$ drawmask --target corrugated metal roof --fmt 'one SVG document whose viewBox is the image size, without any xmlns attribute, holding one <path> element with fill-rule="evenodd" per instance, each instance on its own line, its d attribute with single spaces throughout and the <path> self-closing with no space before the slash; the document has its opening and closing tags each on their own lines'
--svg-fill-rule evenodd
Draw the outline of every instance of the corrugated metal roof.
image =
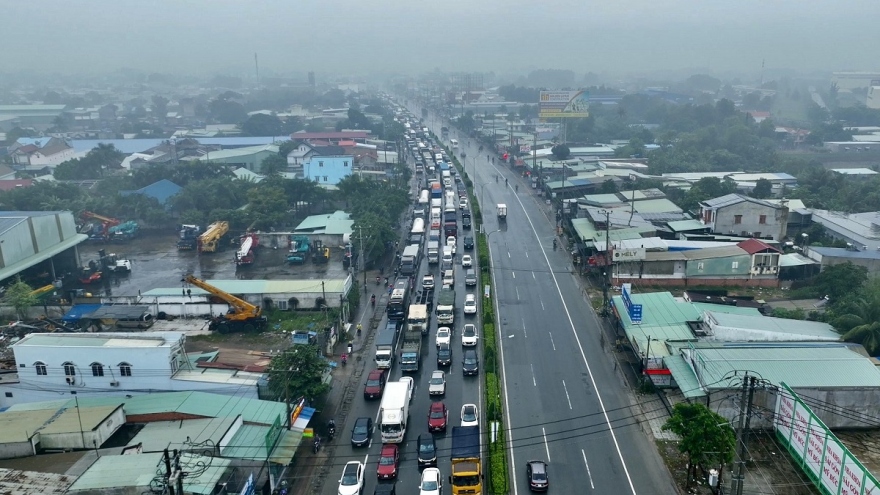
<svg viewBox="0 0 880 495">
<path fill-rule="evenodd" d="M 764 317 L 758 308 L 750 307 L 746 307 L 727 305 L 716 304 L 701 302 L 691 302 L 694 306 L 701 314 L 707 311 L 712 312 L 716 312 L 735 315 L 756 316 Z"/>
<path fill-rule="evenodd" d="M 671 355 L 663 358 L 664 365 L 669 369 L 679 388 L 683 395 L 689 399 L 703 397 L 707 394 L 702 389 L 693 370 L 681 355 Z"/>
<path fill-rule="evenodd" d="M 240 148 L 224 149 L 217 151 L 212 151 L 196 159 L 200 161 L 205 161 L 222 160 L 249 156 L 264 152 L 278 153 L 279 149 L 279 146 L 271 144 L 266 145 L 242 147 Z"/>
<path fill-rule="evenodd" d="M 84 408 L 106 405 L 116 405 L 123 404 L 126 415 L 143 415 L 176 412 L 209 418 L 241 415 L 243 421 L 256 424 L 271 425 L 280 414 L 283 418 L 286 413 L 285 403 L 215 394 L 205 392 L 185 391 L 134 395 L 130 397 L 79 397 L 79 405 Z M 77 406 L 74 399 L 59 400 L 11 405 L 8 411 L 37 411 L 46 410 L 53 414 L 59 409 L 65 407 L 71 408 Z M 0 435 L 5 430 L 0 427 Z"/>
<path fill-rule="evenodd" d="M 772 383 L 785 383 L 794 388 L 841 387 L 880 387 L 880 372 L 869 359 L 850 350 L 847 346 L 840 344 L 798 346 L 794 345 L 758 345 L 727 346 L 712 348 L 698 348 L 691 350 L 695 355 L 695 362 L 700 363 L 700 374 L 707 389 L 728 389 L 732 384 L 731 372 L 738 370 L 747 370 Z"/>
<path fill-rule="evenodd" d="M 32 435 L 41 427 L 47 423 L 56 413 L 57 409 L 52 409 L 37 411 L 15 411 L 12 408 L 0 414 L 0 444 L 27 442 Z"/>
<path fill-rule="evenodd" d="M 230 430 L 235 421 L 234 417 L 209 417 L 211 418 L 152 422 L 146 423 L 136 436 L 129 441 L 128 446 L 142 445 L 143 450 L 155 452 L 165 448 L 174 449 L 185 449 L 187 441 L 197 444 L 210 441 L 213 445 L 219 445 L 221 440 Z"/>
<path fill-rule="evenodd" d="M 68 488 L 76 478 L 75 476 L 54 473 L 0 468 L 0 492 L 11 495 L 48 495 L 69 493 Z"/>
<path fill-rule="evenodd" d="M 299 233 L 347 234 L 352 232 L 354 222 L 351 218 L 350 214 L 340 210 L 331 214 L 313 215 L 306 218 L 294 229 L 294 232 Z"/>
<path fill-rule="evenodd" d="M 668 222 L 667 225 L 672 231 L 677 232 L 693 230 L 701 230 L 709 228 L 698 220 L 694 219 L 684 220 Z"/>
<path fill-rule="evenodd" d="M 0 218 L 0 235 L 4 234 L 20 224 L 27 221 L 27 217 L 15 217 L 11 218 L 7 217 L 5 218 Z"/>
<path fill-rule="evenodd" d="M 825 256 L 841 258 L 864 259 L 868 259 L 873 260 L 880 259 L 880 249 L 852 250 L 844 248 L 838 248 L 815 246 L 808 246 L 808 252 L 814 252 Z M 880 241 L 873 241 L 876 243 Z"/>
<path fill-rule="evenodd" d="M 185 335 L 181 332 L 154 332 L 142 333 L 102 333 L 98 334 L 82 333 L 36 333 L 27 335 L 21 340 L 12 345 L 15 347 L 20 346 L 79 347 L 155 347 L 175 345 Z"/>
<path fill-rule="evenodd" d="M 763 316 L 725 313 L 716 313 L 713 308 L 708 315 L 720 326 L 748 330 L 753 334 L 755 338 L 747 339 L 726 339 L 730 340 L 795 340 L 799 337 L 803 340 L 812 340 L 807 337 L 836 341 L 840 340 L 840 334 L 835 331 L 831 325 L 822 322 L 798 320 Z M 760 336 L 761 331 L 769 335 L 764 337 Z"/>
<path fill-rule="evenodd" d="M 346 279 L 316 279 L 314 280 L 206 280 L 205 282 L 231 294 L 248 295 L 255 294 L 316 293 L 322 291 L 322 281 L 324 292 L 339 293 L 345 290 Z M 182 295 L 180 287 L 171 287 L 169 288 L 155 288 L 142 293 L 142 297 L 178 296 Z M 190 287 L 191 296 L 202 296 L 210 294 L 202 288 Z"/>
<path fill-rule="evenodd" d="M 787 267 L 809 265 L 813 265 L 818 263 L 798 253 L 790 253 L 788 254 L 784 254 L 780 256 L 780 260 L 779 267 Z"/>
<path fill-rule="evenodd" d="M 621 204 L 625 202 L 619 198 L 616 194 L 593 194 L 589 195 L 586 195 L 577 201 L 579 202 L 583 201 L 588 204 L 598 205 L 602 205 Z"/>
<path fill-rule="evenodd" d="M 683 210 L 670 200 L 664 198 L 660 199 L 649 199 L 640 201 L 636 201 L 632 203 L 634 210 L 639 213 L 682 213 Z"/>
<path fill-rule="evenodd" d="M 612 302 L 619 315 L 626 334 L 629 339 L 637 344 L 639 349 L 645 349 L 649 336 L 652 340 L 667 341 L 682 341 L 697 340 L 685 322 L 699 320 L 701 315 L 699 311 L 689 302 L 675 299 L 670 292 L 656 292 L 652 293 L 635 293 L 630 295 L 633 304 L 643 304 L 643 315 L 641 324 L 633 324 L 629 318 L 621 296 L 612 296 Z"/>
<path fill-rule="evenodd" d="M 758 239 L 751 238 L 740 242 L 736 244 L 749 254 L 753 254 L 769 250 L 779 253 L 781 253 L 781 251 L 774 247 Z"/>
<path fill-rule="evenodd" d="M 121 405 L 109 406 L 70 408 L 65 409 L 48 424 L 44 427 L 40 429 L 41 433 L 49 434 L 64 433 L 78 433 L 81 431 L 92 431 L 100 427 L 103 422 Z"/>
<path fill-rule="evenodd" d="M 0 280 L 3 280 L 52 257 L 87 240 L 88 236 L 85 234 L 77 234 L 50 247 L 24 259 L 0 269 Z"/>
<path fill-rule="evenodd" d="M 98 491 L 139 487 L 149 487 L 157 472 L 164 470 L 163 452 L 155 452 L 126 455 L 102 455 L 70 486 L 70 493 L 81 491 Z M 184 482 L 186 493 L 208 494 L 213 492 L 232 461 L 219 457 L 207 457 L 185 453 L 181 457 L 181 466 L 188 474 Z"/>
<path fill-rule="evenodd" d="M 730 246 L 724 246 L 682 251 L 678 251 L 687 259 L 694 260 L 722 258 L 736 256 L 745 256 L 749 254 L 739 246 L 734 245 Z"/>
</svg>

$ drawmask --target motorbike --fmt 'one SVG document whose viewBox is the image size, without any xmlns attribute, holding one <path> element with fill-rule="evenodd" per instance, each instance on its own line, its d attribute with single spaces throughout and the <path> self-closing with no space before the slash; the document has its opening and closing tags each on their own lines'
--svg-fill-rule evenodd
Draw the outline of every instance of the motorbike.
<svg viewBox="0 0 880 495">
<path fill-rule="evenodd" d="M 335 422 L 331 421 L 328 425 L 328 440 L 332 441 L 335 435 L 336 428 L 335 426 Z"/>
<path fill-rule="evenodd" d="M 289 493 L 289 488 L 288 484 L 286 480 L 285 480 L 283 481 L 282 481 L 279 487 L 279 495 L 288 495 Z"/>
<path fill-rule="evenodd" d="M 376 279 L 376 285 L 379 285 L 381 280 L 380 277 L 377 276 Z"/>
<path fill-rule="evenodd" d="M 372 307 L 375 307 L 376 301 L 375 295 L 372 295 L 371 298 L 371 303 Z"/>
<path fill-rule="evenodd" d="M 556 251 L 557 249 L 557 242 L 554 238 L 553 245 L 553 250 Z"/>
<path fill-rule="evenodd" d="M 313 444 L 313 454 L 317 454 L 320 449 L 321 439 L 316 433 L 315 438 Z"/>
</svg>

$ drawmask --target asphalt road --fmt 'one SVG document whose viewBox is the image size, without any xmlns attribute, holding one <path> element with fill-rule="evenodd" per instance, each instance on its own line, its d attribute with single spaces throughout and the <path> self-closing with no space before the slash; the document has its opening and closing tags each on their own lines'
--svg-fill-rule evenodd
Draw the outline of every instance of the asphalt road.
<svg viewBox="0 0 880 495">
<path fill-rule="evenodd" d="M 572 275 L 570 257 L 562 250 L 552 251 L 555 221 L 550 218 L 532 189 L 507 166 L 493 165 L 478 151 L 475 140 L 457 136 L 467 156 L 466 168 L 473 178 L 484 215 L 484 231 L 488 232 L 500 326 L 500 342 L 508 435 L 512 448 L 511 493 L 529 492 L 524 468 L 527 459 L 547 460 L 552 492 L 562 493 L 675 494 L 672 481 L 650 438 L 637 425 L 635 401 L 615 371 L 613 359 L 600 347 L 600 323 Z M 506 203 L 509 209 L 506 224 L 499 224 L 493 212 L 496 203 Z M 441 124 L 438 117 L 434 131 L 438 136 Z M 503 177 L 496 183 L 494 174 Z"/>
<path fill-rule="evenodd" d="M 407 374 L 415 379 L 415 388 L 410 406 L 410 419 L 401 449 L 401 460 L 397 485 L 398 493 L 418 493 L 421 473 L 417 465 L 416 443 L 419 435 L 427 432 L 427 418 L 430 405 L 433 401 L 442 400 L 447 406 L 449 413 L 447 433 L 434 434 L 438 452 L 438 466 L 446 484 L 450 472 L 451 427 L 460 425 L 460 411 L 463 404 L 478 403 L 482 414 L 482 377 L 463 377 L 461 370 L 462 349 L 461 344 L 461 330 L 465 323 L 478 323 L 478 316 L 464 316 L 461 310 L 466 292 L 477 292 L 473 287 L 466 290 L 464 279 L 465 272 L 460 263 L 462 253 L 475 253 L 463 250 L 462 238 L 472 232 L 459 230 L 455 269 L 456 311 L 453 340 L 453 362 L 451 367 L 438 368 L 435 340 L 437 325 L 435 315 L 431 314 L 429 334 L 423 338 L 421 367 L 417 374 Z M 366 401 L 361 394 L 369 371 L 374 368 L 375 351 L 365 349 L 363 358 L 369 363 L 359 385 L 345 425 L 337 424 L 337 437 L 333 440 L 335 447 L 330 476 L 324 484 L 322 493 L 326 495 L 335 494 L 344 464 L 355 459 L 365 464 L 365 494 L 372 494 L 377 482 L 376 470 L 381 444 L 380 434 L 376 425 L 369 447 L 355 449 L 350 442 L 351 429 L 357 417 L 371 417 L 377 424 L 380 400 Z M 447 372 L 446 397 L 432 399 L 428 394 L 428 381 L 433 370 L 442 369 Z M 424 255 L 420 271 L 415 280 L 419 288 L 423 274 L 432 272 L 439 288 L 441 278 L 439 264 L 429 266 Z M 389 381 L 399 380 L 401 374 L 395 362 Z M 385 322 L 384 318 L 378 328 L 384 328 Z M 450 493 L 448 486 L 444 486 L 444 493 Z"/>
</svg>

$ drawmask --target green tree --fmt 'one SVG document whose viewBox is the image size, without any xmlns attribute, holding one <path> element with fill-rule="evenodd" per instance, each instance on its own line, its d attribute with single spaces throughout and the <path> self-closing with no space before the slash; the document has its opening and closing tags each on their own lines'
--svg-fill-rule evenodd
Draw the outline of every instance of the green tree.
<svg viewBox="0 0 880 495">
<path fill-rule="evenodd" d="M 618 188 L 614 180 L 608 179 L 602 183 L 598 192 L 600 194 L 612 194 L 618 192 Z"/>
<path fill-rule="evenodd" d="M 33 288 L 19 278 L 17 278 L 15 282 L 7 288 L 3 296 L 4 303 L 14 308 L 18 317 L 23 320 L 27 318 L 27 309 L 35 305 L 38 301 L 37 297 L 32 294 Z"/>
<path fill-rule="evenodd" d="M 361 246 L 361 234 L 363 234 L 363 251 L 367 262 L 372 261 L 382 256 L 385 252 L 387 247 L 397 239 L 397 235 L 390 222 L 377 212 L 371 211 L 365 211 L 358 214 L 353 227 L 353 236 L 356 246 L 359 250 Z"/>
<path fill-rule="evenodd" d="M 279 155 L 286 159 L 288 154 L 299 146 L 299 143 L 291 140 L 282 142 L 279 146 Z"/>
<path fill-rule="evenodd" d="M 219 123 L 231 124 L 244 122 L 248 117 L 243 105 L 230 99 L 230 95 L 225 94 L 209 102 L 209 114 L 212 121 Z"/>
<path fill-rule="evenodd" d="M 843 334 L 843 340 L 861 344 L 870 355 L 876 355 L 880 350 L 880 280 L 873 279 L 855 294 L 848 297 L 839 303 L 832 306 L 833 318 L 831 322 L 835 329 Z"/>
<path fill-rule="evenodd" d="M 278 176 L 287 169 L 287 160 L 278 154 L 274 154 L 267 157 L 261 161 L 259 171 L 262 175 L 271 176 Z"/>
<path fill-rule="evenodd" d="M 837 302 L 847 295 L 857 292 L 864 286 L 868 279 L 867 270 L 865 267 L 855 265 L 850 262 L 825 267 L 815 279 L 815 287 L 819 297 L 827 296 L 831 302 Z"/>
<path fill-rule="evenodd" d="M 671 431 L 680 437 L 679 450 L 688 456 L 688 462 L 689 470 L 686 485 L 686 490 L 690 485 L 691 479 L 696 476 L 696 466 L 722 466 L 732 461 L 735 447 L 735 433 L 725 418 L 698 403 L 677 403 L 673 408 L 672 414 L 661 428 L 666 431 Z"/>
<path fill-rule="evenodd" d="M 253 227 L 267 230 L 274 227 L 280 227 L 289 223 L 288 204 L 284 189 L 276 185 L 272 184 L 273 181 L 267 179 L 248 192 L 249 205 L 248 209 L 252 216 L 254 224 Z"/>
<path fill-rule="evenodd" d="M 771 197 L 772 193 L 772 183 L 768 180 L 764 178 L 759 178 L 751 194 L 754 198 L 762 199 Z"/>
<path fill-rule="evenodd" d="M 278 136 L 282 134 L 282 122 L 277 116 L 261 113 L 257 113 L 248 117 L 240 126 L 243 135 L 248 136 Z"/>
<path fill-rule="evenodd" d="M 288 399 L 292 401 L 304 397 L 312 401 L 328 391 L 330 386 L 324 382 L 324 376 L 329 367 L 328 362 L 322 358 L 316 345 L 295 345 L 281 354 L 273 357 L 267 370 L 269 378 L 269 388 L 278 399 Z"/>
<path fill-rule="evenodd" d="M 567 159 L 570 155 L 570 149 L 567 145 L 563 144 L 559 144 L 551 147 L 551 152 L 556 160 L 563 160 Z"/>
<path fill-rule="evenodd" d="M 166 97 L 159 95 L 153 95 L 151 99 L 153 107 L 153 115 L 162 121 L 166 118 L 168 107 L 169 101 Z"/>
</svg>

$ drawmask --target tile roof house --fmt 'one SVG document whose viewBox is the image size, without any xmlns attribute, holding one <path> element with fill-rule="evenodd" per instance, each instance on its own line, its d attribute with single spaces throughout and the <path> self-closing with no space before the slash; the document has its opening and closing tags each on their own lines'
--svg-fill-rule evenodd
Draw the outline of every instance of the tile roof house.
<svg viewBox="0 0 880 495">
<path fill-rule="evenodd" d="M 786 238 L 789 210 L 787 204 L 775 204 L 740 194 L 729 194 L 720 197 L 707 200 L 700 203 L 701 211 L 700 220 L 715 233 L 725 235 L 737 235 L 778 240 Z"/>
<path fill-rule="evenodd" d="M 75 157 L 76 151 L 65 141 L 56 137 L 51 137 L 44 141 L 37 141 L 32 143 L 11 147 L 10 152 L 14 164 L 25 170 L 34 170 L 41 169 L 48 166 L 53 167 L 58 165 L 63 162 L 71 159 Z"/>
</svg>

